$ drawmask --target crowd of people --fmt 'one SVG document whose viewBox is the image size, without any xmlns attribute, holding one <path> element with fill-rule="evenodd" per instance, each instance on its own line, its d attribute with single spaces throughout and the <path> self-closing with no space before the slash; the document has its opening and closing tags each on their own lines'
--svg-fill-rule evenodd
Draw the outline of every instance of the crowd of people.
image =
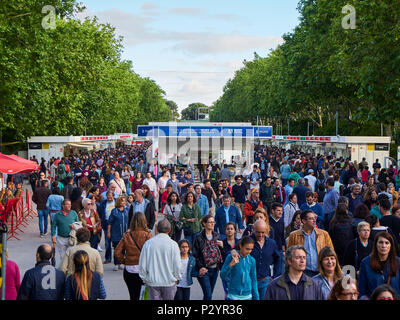
<svg viewBox="0 0 400 320">
<path fill-rule="evenodd" d="M 196 277 L 202 291 L 204 300 L 212 300 L 216 282 L 221 278 L 226 300 L 395 300 L 400 296 L 399 246 L 400 242 L 400 205 L 399 201 L 400 171 L 396 167 L 382 168 L 378 158 L 371 168 L 364 158 L 360 163 L 346 159 L 323 155 L 314 156 L 295 150 L 283 150 L 276 147 L 256 146 L 252 166 L 244 165 L 239 174 L 230 169 L 227 164 L 214 164 L 182 167 L 158 165 L 156 161 L 147 162 L 145 154 L 151 141 L 140 146 L 110 149 L 41 162 L 40 169 L 29 177 L 39 217 L 39 236 L 45 238 L 50 230 L 52 246 L 45 243 L 37 249 L 37 266 L 26 273 L 20 285 L 13 286 L 16 299 L 106 299 L 106 291 L 103 282 L 103 264 L 113 263 L 115 272 L 121 269 L 131 300 L 190 300 L 190 290 Z M 44 292 L 32 284 L 43 280 L 42 268 L 56 268 L 57 287 Z M 103 262 L 100 254 L 105 251 Z M 104 249 L 100 245 L 104 237 Z"/>
</svg>

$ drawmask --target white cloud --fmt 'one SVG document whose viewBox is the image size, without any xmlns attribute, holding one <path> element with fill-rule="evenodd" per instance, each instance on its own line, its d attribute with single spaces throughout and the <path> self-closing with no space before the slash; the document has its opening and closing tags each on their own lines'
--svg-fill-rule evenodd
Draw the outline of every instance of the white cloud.
<svg viewBox="0 0 400 320">
<path fill-rule="evenodd" d="M 194 16 L 201 16 L 205 14 L 206 12 L 204 9 L 200 8 L 173 8 L 169 10 L 168 13 L 173 14 L 179 15 Z"/>
<path fill-rule="evenodd" d="M 150 10 L 155 10 L 159 9 L 159 6 L 153 3 L 149 2 L 146 2 L 142 4 L 141 9 L 142 10 L 146 11 L 148 10 L 152 11 Z"/>
<path fill-rule="evenodd" d="M 279 44 L 283 43 L 283 39 L 281 37 L 271 36 L 259 37 L 261 36 L 252 36 L 240 34 L 228 34 L 206 33 L 187 33 L 179 34 L 175 34 L 175 39 L 179 42 L 172 48 L 176 50 L 181 50 L 196 54 L 209 54 L 232 53 L 243 52 L 251 50 L 274 48 Z"/>
</svg>

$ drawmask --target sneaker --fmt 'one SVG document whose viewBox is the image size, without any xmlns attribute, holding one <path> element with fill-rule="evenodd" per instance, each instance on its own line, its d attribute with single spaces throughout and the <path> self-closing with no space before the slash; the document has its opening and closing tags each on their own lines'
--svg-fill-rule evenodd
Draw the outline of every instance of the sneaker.
<svg viewBox="0 0 400 320">
<path fill-rule="evenodd" d="M 98 245 L 97 249 L 99 252 L 103 252 L 102 248 L 99 246 Z"/>
<path fill-rule="evenodd" d="M 113 270 L 114 271 L 118 271 L 119 270 L 118 265 L 114 265 Z"/>
<path fill-rule="evenodd" d="M 124 269 L 124 265 L 120 264 L 122 265 L 119 265 L 119 269 L 122 270 Z"/>
<path fill-rule="evenodd" d="M 41 233 L 40 236 L 42 239 L 44 236 L 44 234 Z"/>
<path fill-rule="evenodd" d="M 107 261 L 107 260 L 102 263 L 104 264 L 110 264 L 111 262 L 112 261 Z"/>
<path fill-rule="evenodd" d="M 46 232 L 43 234 L 44 236 L 48 235 L 48 232 Z"/>
</svg>

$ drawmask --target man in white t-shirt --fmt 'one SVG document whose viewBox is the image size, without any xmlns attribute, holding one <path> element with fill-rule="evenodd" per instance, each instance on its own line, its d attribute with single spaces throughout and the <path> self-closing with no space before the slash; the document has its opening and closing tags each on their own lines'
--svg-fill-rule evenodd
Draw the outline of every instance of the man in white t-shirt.
<svg viewBox="0 0 400 320">
<path fill-rule="evenodd" d="M 313 169 L 309 169 L 308 174 L 308 175 L 304 177 L 304 178 L 308 180 L 308 182 L 312 189 L 312 192 L 315 192 L 315 185 L 317 180 L 315 176 L 314 175 L 314 171 Z"/>
</svg>

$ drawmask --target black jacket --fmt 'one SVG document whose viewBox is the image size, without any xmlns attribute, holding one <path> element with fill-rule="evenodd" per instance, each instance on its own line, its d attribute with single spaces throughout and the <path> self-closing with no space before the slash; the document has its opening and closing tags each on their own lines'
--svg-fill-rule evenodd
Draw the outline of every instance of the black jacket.
<svg viewBox="0 0 400 320">
<path fill-rule="evenodd" d="M 153 202 L 149 201 L 148 205 L 146 207 L 145 212 L 144 212 L 149 230 L 152 230 L 154 226 L 155 222 L 155 208 Z M 129 210 L 128 215 L 128 228 L 130 225 L 130 223 L 133 216 L 133 209 L 134 205 L 132 204 Z"/>
<path fill-rule="evenodd" d="M 55 268 L 51 265 L 50 261 L 40 261 L 31 269 L 26 272 L 23 279 L 18 293 L 17 300 L 64 300 L 65 276 L 62 271 Z M 52 283 L 51 275 L 55 275 L 55 283 Z M 43 287 L 43 283 L 49 286 L 47 287 L 49 288 Z M 51 287 L 55 284 L 54 288 Z"/>
<path fill-rule="evenodd" d="M 368 240 L 368 244 L 365 248 L 360 241 L 358 237 L 348 244 L 347 248 L 346 248 L 344 256 L 343 265 L 350 265 L 354 266 L 357 271 L 359 270 L 360 264 L 363 259 L 370 254 L 371 254 L 372 250 L 373 242 Z"/>
<path fill-rule="evenodd" d="M 33 194 L 32 201 L 37 204 L 37 209 L 40 210 L 45 210 L 47 209 L 46 204 L 48 198 L 51 194 L 51 192 L 49 188 L 43 187 L 37 187 L 34 192 Z"/>
<path fill-rule="evenodd" d="M 193 256 L 196 260 L 196 270 L 199 271 L 202 267 L 206 268 L 205 261 L 204 263 L 203 251 L 206 245 L 206 236 L 204 228 L 197 236 L 194 241 L 193 244 Z M 213 231 L 213 240 L 215 241 L 220 240 L 219 234 Z"/>
<path fill-rule="evenodd" d="M 71 184 L 67 184 L 64 188 L 63 187 L 62 194 L 64 198 L 65 199 L 70 199 L 72 191 L 74 188 L 75 187 Z"/>
</svg>

